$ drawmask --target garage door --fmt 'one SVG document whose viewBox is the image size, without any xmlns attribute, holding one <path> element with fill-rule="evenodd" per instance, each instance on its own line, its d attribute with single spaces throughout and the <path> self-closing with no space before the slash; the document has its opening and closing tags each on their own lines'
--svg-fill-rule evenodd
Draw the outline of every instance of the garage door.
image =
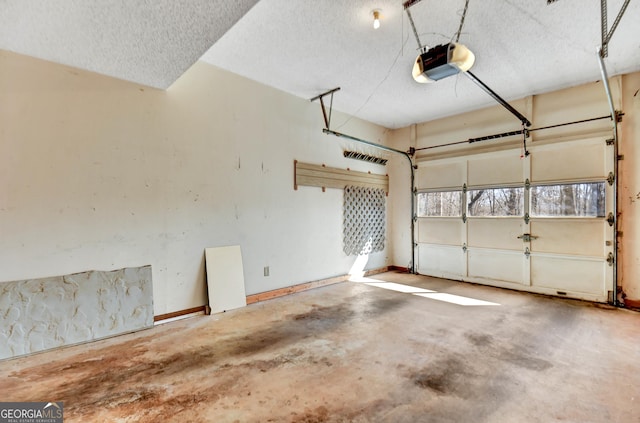
<svg viewBox="0 0 640 423">
<path fill-rule="evenodd" d="M 609 222 L 614 212 L 614 188 L 608 179 L 613 170 L 613 147 L 607 145 L 605 138 L 593 138 L 559 143 L 531 146 L 529 156 L 523 157 L 520 150 L 510 150 L 423 162 L 419 163 L 416 177 L 417 199 L 417 270 L 422 274 L 556 295 L 606 302 L 613 288 L 613 252 L 614 228 Z"/>
</svg>

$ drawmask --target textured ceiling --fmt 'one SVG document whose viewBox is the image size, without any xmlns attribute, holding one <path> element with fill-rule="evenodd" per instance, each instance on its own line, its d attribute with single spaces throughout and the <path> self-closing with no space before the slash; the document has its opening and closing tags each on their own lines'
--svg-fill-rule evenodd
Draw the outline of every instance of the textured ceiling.
<svg viewBox="0 0 640 423">
<path fill-rule="evenodd" d="M 166 88 L 182 74 L 255 4 L 258 0 L 132 0 L 0 0 L 0 48 L 158 88 Z"/>
<path fill-rule="evenodd" d="M 403 0 L 137 0 L 0 0 L 0 48 L 159 88 L 167 88 L 199 58 L 209 63 L 303 98 L 310 98 L 336 86 L 342 89 L 334 96 L 334 108 L 389 128 L 395 128 L 492 105 L 494 100 L 461 74 L 426 86 L 415 83 L 409 74 L 419 51 L 402 6 Z M 477 55 L 473 73 L 508 100 L 601 79 L 595 50 L 600 44 L 600 0 L 558 0 L 547 6 L 547 0 L 470 0 L 460 41 Z M 456 34 L 465 0 L 423 0 L 410 9 L 422 42 L 430 46 L 447 42 Z M 640 1 L 634 0 L 630 4 L 611 41 L 606 63 L 610 76 L 640 70 Z M 609 27 L 625 0 L 609 0 Z M 381 29 L 372 29 L 372 9 L 381 9 Z M 341 122 L 335 121 L 331 128 L 337 129 Z"/>
<path fill-rule="evenodd" d="M 417 44 L 400 0 L 318 0 L 314 1 L 262 0 L 248 13 L 203 56 L 204 61 L 303 98 L 310 98 L 335 87 L 342 87 L 334 97 L 334 108 L 389 128 L 401 127 L 496 104 L 487 94 L 461 74 L 426 86 L 415 83 L 409 74 L 418 52 Z M 596 51 L 600 44 L 600 0 L 559 0 L 547 6 L 547 0 L 470 0 L 460 41 L 476 54 L 474 74 L 507 100 L 599 80 L 600 74 Z M 457 31 L 465 0 L 422 0 L 410 9 L 422 42 L 430 46 L 450 41 Z M 640 1 L 631 1 L 610 43 L 609 55 L 605 62 L 610 76 L 640 70 Z M 623 5 L 623 0 L 608 0 L 609 27 Z M 372 28 L 372 9 L 382 9 L 381 27 L 376 31 Z M 341 122 L 334 122 L 333 129 L 337 129 Z"/>
</svg>

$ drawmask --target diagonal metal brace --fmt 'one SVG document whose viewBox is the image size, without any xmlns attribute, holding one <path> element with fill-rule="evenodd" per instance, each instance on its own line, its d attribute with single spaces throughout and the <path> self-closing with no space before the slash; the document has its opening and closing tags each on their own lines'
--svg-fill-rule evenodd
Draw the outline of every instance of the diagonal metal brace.
<svg viewBox="0 0 640 423">
<path fill-rule="evenodd" d="M 523 128 L 531 126 L 531 122 L 494 91 L 478 78 L 470 71 L 462 72 L 477 85 L 481 88 L 495 100 L 522 122 Z"/>
<path fill-rule="evenodd" d="M 424 45 L 421 42 L 417 31 L 411 14 L 409 8 L 415 4 L 421 1 L 422 0 L 410 0 L 403 3 L 404 10 L 406 11 L 410 24 L 413 30 L 414 35 L 418 44 L 418 48 L 420 49 L 424 49 Z"/>
<path fill-rule="evenodd" d="M 330 129 L 331 116 L 333 99 L 333 94 L 340 90 L 340 86 L 310 99 L 310 103 L 318 99 L 320 100 L 321 107 L 325 124 L 325 129 Z M 328 95 L 331 95 L 329 109 L 329 114 L 327 114 L 323 98 Z"/>
</svg>

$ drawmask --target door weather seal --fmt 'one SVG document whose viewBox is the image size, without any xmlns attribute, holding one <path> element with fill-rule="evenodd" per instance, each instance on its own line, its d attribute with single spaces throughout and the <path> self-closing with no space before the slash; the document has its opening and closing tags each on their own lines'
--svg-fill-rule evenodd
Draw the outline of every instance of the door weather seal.
<svg viewBox="0 0 640 423">
<path fill-rule="evenodd" d="M 614 263 L 618 263 L 618 221 L 617 217 L 618 209 L 618 203 L 617 199 L 618 193 L 618 186 L 617 182 L 618 178 L 618 117 L 621 113 L 616 111 L 614 105 L 612 96 L 608 80 L 608 74 L 603 59 L 603 51 L 599 50 L 597 53 L 602 79 L 610 110 L 610 116 L 612 123 L 614 157 L 613 184 L 613 225 L 613 251 L 610 255 Z M 624 302 L 618 301 L 618 276 L 617 265 L 610 263 L 613 268 L 613 280 L 612 305 L 624 307 Z"/>
</svg>

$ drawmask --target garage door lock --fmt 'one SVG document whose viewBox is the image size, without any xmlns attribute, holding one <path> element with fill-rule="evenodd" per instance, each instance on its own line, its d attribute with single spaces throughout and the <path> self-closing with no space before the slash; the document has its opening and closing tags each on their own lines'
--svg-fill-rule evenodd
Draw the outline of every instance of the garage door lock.
<svg viewBox="0 0 640 423">
<path fill-rule="evenodd" d="M 522 235 L 517 237 L 518 239 L 522 239 L 524 243 L 525 242 L 529 242 L 538 238 L 538 236 L 534 236 L 528 233 L 526 233 Z"/>
</svg>

